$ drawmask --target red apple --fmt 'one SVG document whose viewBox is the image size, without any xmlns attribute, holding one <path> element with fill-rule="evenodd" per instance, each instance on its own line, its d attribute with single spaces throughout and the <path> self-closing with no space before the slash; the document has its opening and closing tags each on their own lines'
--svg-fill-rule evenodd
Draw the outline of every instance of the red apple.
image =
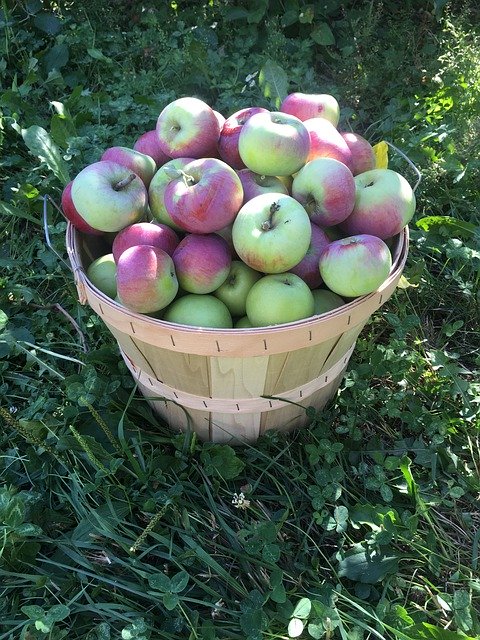
<svg viewBox="0 0 480 640">
<path fill-rule="evenodd" d="M 213 158 L 204 158 L 195 160 L 188 164 L 181 170 L 177 170 L 178 176 L 167 185 L 164 195 L 164 203 L 167 212 L 175 224 L 184 230 L 191 233 L 209 233 L 217 231 L 232 223 L 243 202 L 243 190 L 241 182 L 235 171 L 221 160 Z"/>
<path fill-rule="evenodd" d="M 358 134 L 351 132 L 342 132 L 341 135 L 346 142 L 351 152 L 351 163 L 350 168 L 354 176 L 364 172 L 376 168 L 376 158 L 371 144 L 363 137 Z"/>
<path fill-rule="evenodd" d="M 101 160 L 116 162 L 128 168 L 141 178 L 147 188 L 157 169 L 155 162 L 150 156 L 126 147 L 116 146 L 107 149 L 102 155 Z"/>
<path fill-rule="evenodd" d="M 319 270 L 319 261 L 322 254 L 331 241 L 326 232 L 315 224 L 311 223 L 311 229 L 312 233 L 311 238 L 310 245 L 303 259 L 295 266 L 288 271 L 299 276 L 311 289 L 315 289 L 321 285 L 322 281 Z"/>
<path fill-rule="evenodd" d="M 243 204 L 255 197 L 264 193 L 270 192 L 289 194 L 288 190 L 284 182 L 279 177 L 260 175 L 255 173 L 249 169 L 240 169 L 237 173 L 242 183 L 244 195 Z"/>
<path fill-rule="evenodd" d="M 136 141 L 133 146 L 133 149 L 149 156 L 152 157 L 156 164 L 157 169 L 170 160 L 171 158 L 164 153 L 160 148 L 158 136 L 156 129 L 150 130 L 142 134 Z"/>
<path fill-rule="evenodd" d="M 179 244 L 175 250 L 172 257 L 180 287 L 186 292 L 200 294 L 211 293 L 221 286 L 229 274 L 231 263 L 231 253 L 226 240 L 216 233 L 202 235 L 194 234 L 187 234 Z"/>
<path fill-rule="evenodd" d="M 288 95 L 281 103 L 280 111 L 293 115 L 303 121 L 313 118 L 319 117 L 329 120 L 335 127 L 339 124 L 340 110 L 338 102 L 334 97 L 328 94 L 306 94 L 298 92 Z"/>
<path fill-rule="evenodd" d="M 355 180 L 351 172 L 345 164 L 334 159 L 325 157 L 315 159 L 307 163 L 295 176 L 292 185 L 292 196 L 304 206 L 313 222 L 323 227 L 328 227 L 336 225 L 344 221 L 351 213 L 355 204 Z"/>
<path fill-rule="evenodd" d="M 175 100 L 167 105 L 159 115 L 156 128 L 159 139 L 159 146 L 165 154 L 173 158 L 185 157 L 202 158 L 216 156 L 218 142 L 220 134 L 220 124 L 213 110 L 202 100 L 192 97 L 186 97 Z"/>
<path fill-rule="evenodd" d="M 164 251 L 155 247 L 144 245 L 137 245 L 129 248 L 122 253 L 117 264 L 117 292 L 121 303 L 128 308 L 139 313 L 151 313 L 161 310 L 172 302 L 178 291 L 178 283 L 172 258 Z"/>
<path fill-rule="evenodd" d="M 323 118 L 312 118 L 304 121 L 304 125 L 308 130 L 310 138 L 310 150 L 307 158 L 307 162 L 320 157 L 327 157 L 332 158 L 344 163 L 347 167 L 351 168 L 352 158 L 352 154 L 347 143 L 332 123 Z"/>
<path fill-rule="evenodd" d="M 125 228 L 118 233 L 114 239 L 112 246 L 112 252 L 116 264 L 120 256 L 125 250 L 133 246 L 144 245 L 153 246 L 162 249 L 171 256 L 179 243 L 179 239 L 175 231 L 166 225 L 159 223 L 142 222 L 131 225 Z"/>
<path fill-rule="evenodd" d="M 251 116 L 257 113 L 269 112 L 267 109 L 260 107 L 250 107 L 238 111 L 228 117 L 222 127 L 218 146 L 221 159 L 235 169 L 240 169 L 245 168 L 245 164 L 241 159 L 238 148 L 239 139 L 242 128 Z"/>
</svg>

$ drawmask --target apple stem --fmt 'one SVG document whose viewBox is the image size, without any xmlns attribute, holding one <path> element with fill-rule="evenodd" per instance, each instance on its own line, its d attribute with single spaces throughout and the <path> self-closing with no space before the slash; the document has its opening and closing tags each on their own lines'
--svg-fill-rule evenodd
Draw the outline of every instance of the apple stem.
<svg viewBox="0 0 480 640">
<path fill-rule="evenodd" d="M 188 187 L 192 184 L 195 183 L 195 178 L 181 170 L 180 169 L 181 176 L 183 179 L 185 186 Z"/>
<path fill-rule="evenodd" d="M 116 191 L 120 191 L 127 187 L 133 180 L 137 177 L 135 173 L 131 173 L 126 177 L 118 182 L 112 188 Z"/>
<path fill-rule="evenodd" d="M 267 231 L 271 229 L 273 225 L 272 224 L 274 214 L 280 209 L 280 205 L 276 202 L 275 202 L 271 204 L 270 209 L 270 214 L 268 219 L 264 221 L 261 225 L 261 228 L 263 231 Z"/>
</svg>

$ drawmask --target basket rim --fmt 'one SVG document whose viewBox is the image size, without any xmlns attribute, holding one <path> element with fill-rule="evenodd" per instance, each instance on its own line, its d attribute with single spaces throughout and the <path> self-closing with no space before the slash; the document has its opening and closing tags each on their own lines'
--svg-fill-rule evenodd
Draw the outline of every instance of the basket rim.
<svg viewBox="0 0 480 640">
<path fill-rule="evenodd" d="M 283 332 L 287 329 L 306 328 L 323 324 L 349 313 L 353 313 L 366 303 L 371 302 L 376 297 L 380 299 L 376 309 L 386 301 L 386 297 L 382 299 L 382 293 L 391 287 L 392 283 L 400 278 L 407 258 L 409 245 L 409 230 L 408 225 L 400 232 L 393 256 L 391 269 L 389 275 L 378 289 L 372 293 L 354 298 L 343 305 L 331 311 L 292 322 L 284 323 L 262 327 L 242 328 L 214 328 L 180 324 L 166 321 L 133 311 L 119 304 L 107 296 L 93 285 L 88 278 L 80 257 L 80 238 L 82 234 L 76 229 L 72 223 L 68 222 L 66 237 L 66 243 L 68 255 L 76 281 L 78 289 L 85 293 L 82 303 L 89 302 L 91 295 L 104 305 L 127 316 L 133 321 L 145 323 L 158 329 L 162 328 L 171 332 L 188 335 L 206 334 L 212 336 L 220 335 L 225 336 L 260 336 L 264 334 L 271 335 Z"/>
</svg>

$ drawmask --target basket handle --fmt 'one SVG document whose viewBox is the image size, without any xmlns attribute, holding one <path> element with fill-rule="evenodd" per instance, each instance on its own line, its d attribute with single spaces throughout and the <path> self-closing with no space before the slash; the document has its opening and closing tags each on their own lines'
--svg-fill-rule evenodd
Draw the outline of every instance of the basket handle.
<svg viewBox="0 0 480 640">
<path fill-rule="evenodd" d="M 391 148 L 405 160 L 410 166 L 413 170 L 417 177 L 417 181 L 413 187 L 413 191 L 416 191 L 422 179 L 422 175 L 420 171 L 410 158 L 402 151 L 390 142 L 385 141 L 387 145 Z"/>
<path fill-rule="evenodd" d="M 61 214 L 64 219 L 65 217 L 62 210 L 58 206 L 55 201 L 48 193 L 43 196 L 43 226 L 45 241 L 48 247 L 70 271 L 73 271 L 71 266 L 56 250 L 51 242 L 48 224 L 48 202 L 50 202 Z"/>
</svg>

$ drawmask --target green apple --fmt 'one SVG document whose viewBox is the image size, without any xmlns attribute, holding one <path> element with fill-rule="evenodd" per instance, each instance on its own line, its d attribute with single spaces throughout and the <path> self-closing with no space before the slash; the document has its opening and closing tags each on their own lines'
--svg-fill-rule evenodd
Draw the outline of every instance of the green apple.
<svg viewBox="0 0 480 640">
<path fill-rule="evenodd" d="M 360 234 L 331 242 L 322 253 L 319 262 L 320 274 L 326 286 L 336 294 L 346 297 L 355 297 L 372 293 L 383 283 L 388 276 L 392 265 L 392 259 L 390 251 L 385 242 L 376 236 L 365 234 Z"/>
<path fill-rule="evenodd" d="M 86 274 L 92 284 L 110 298 L 115 299 L 117 295 L 116 270 L 116 265 L 112 253 L 111 253 L 98 258 L 91 263 L 87 269 Z"/>
<path fill-rule="evenodd" d="M 234 328 L 240 328 L 238 329 L 247 328 L 253 328 L 252 324 L 246 315 L 237 320 L 234 325 Z"/>
<path fill-rule="evenodd" d="M 261 278 L 262 274 L 250 267 L 240 260 L 232 261 L 229 273 L 225 281 L 214 293 L 215 296 L 224 302 L 233 316 L 244 316 L 246 312 L 246 300 L 248 293 L 255 282 Z"/>
<path fill-rule="evenodd" d="M 314 300 L 312 292 L 306 283 L 299 277 L 291 273 L 282 273 L 280 274 L 271 274 L 264 276 L 253 285 L 248 294 L 246 304 L 246 314 L 253 326 L 266 326 L 294 322 L 312 316 L 314 312 Z"/>
<path fill-rule="evenodd" d="M 314 315 L 320 315 L 328 312 L 345 304 L 345 301 L 340 296 L 329 290 L 325 289 L 316 289 L 312 291 L 315 306 Z"/>
<path fill-rule="evenodd" d="M 234 221 L 232 231 L 232 239 L 236 253 L 240 259 L 252 268 L 262 273 L 283 273 L 296 265 L 304 258 L 310 245 L 311 235 L 311 225 L 309 216 L 303 206 L 290 196 L 280 193 L 267 193 L 255 197 L 244 204 L 238 213 Z"/>
<path fill-rule="evenodd" d="M 220 300 L 214 296 L 209 294 L 188 294 L 174 300 L 165 311 L 163 316 L 163 320 L 174 323 L 198 327 L 213 328 L 233 328 L 233 323 L 231 315 L 226 305 Z"/>
</svg>

